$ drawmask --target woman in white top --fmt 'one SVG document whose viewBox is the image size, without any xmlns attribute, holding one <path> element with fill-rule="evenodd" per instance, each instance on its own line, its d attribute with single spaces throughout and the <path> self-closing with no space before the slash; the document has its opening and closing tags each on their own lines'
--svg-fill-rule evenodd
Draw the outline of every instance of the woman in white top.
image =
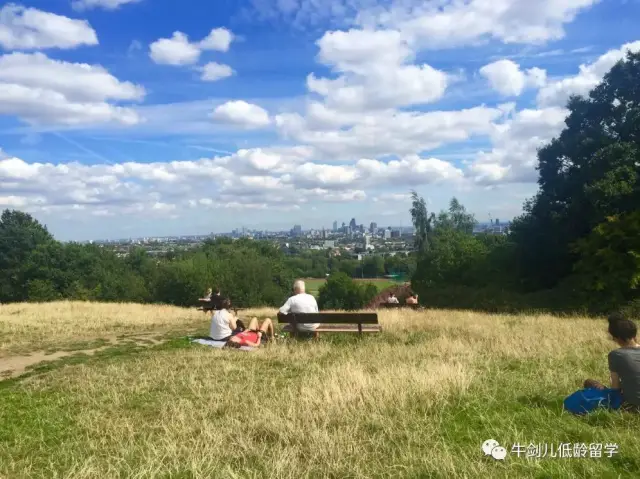
<svg viewBox="0 0 640 479">
<path fill-rule="evenodd" d="M 209 336 L 216 341 L 228 341 L 233 336 L 237 334 L 243 330 L 243 328 L 238 327 L 237 320 L 233 314 L 229 310 L 231 303 L 229 299 L 224 299 L 221 303 L 221 308 L 213 313 Z"/>
</svg>

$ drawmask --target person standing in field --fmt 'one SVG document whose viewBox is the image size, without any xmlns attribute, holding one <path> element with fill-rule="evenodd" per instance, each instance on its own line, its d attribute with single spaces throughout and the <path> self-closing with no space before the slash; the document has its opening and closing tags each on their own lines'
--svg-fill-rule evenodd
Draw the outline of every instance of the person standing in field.
<svg viewBox="0 0 640 479">
<path fill-rule="evenodd" d="M 608 317 L 609 326 L 608 331 L 614 341 L 618 344 L 619 348 L 609 352 L 608 360 L 611 388 L 621 391 L 623 402 L 622 409 L 627 411 L 640 412 L 640 346 L 637 341 L 637 327 L 634 322 L 617 314 Z M 589 379 L 584 382 L 584 388 L 606 389 L 605 385 L 595 380 Z"/>
<path fill-rule="evenodd" d="M 289 298 L 284 305 L 280 308 L 279 312 L 283 314 L 296 313 L 318 313 L 319 311 L 315 297 L 305 292 L 305 282 L 301 280 L 296 280 L 293 286 L 294 295 Z M 298 324 L 298 331 L 315 333 L 320 324 Z"/>
</svg>

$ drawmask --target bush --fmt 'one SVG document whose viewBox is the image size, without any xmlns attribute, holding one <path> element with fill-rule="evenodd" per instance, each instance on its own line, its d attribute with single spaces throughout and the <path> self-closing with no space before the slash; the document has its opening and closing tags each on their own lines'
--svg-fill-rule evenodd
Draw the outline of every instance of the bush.
<svg viewBox="0 0 640 479">
<path fill-rule="evenodd" d="M 377 294 L 377 288 L 373 284 L 360 285 L 344 273 L 336 273 L 331 275 L 323 286 L 319 289 L 319 309 L 354 310 L 361 309 L 367 303 Z"/>
</svg>

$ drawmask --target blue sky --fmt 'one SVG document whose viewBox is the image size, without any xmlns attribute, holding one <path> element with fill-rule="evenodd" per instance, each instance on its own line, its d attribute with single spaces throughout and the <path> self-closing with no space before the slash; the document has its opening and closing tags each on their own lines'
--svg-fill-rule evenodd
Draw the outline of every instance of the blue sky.
<svg viewBox="0 0 640 479">
<path fill-rule="evenodd" d="M 569 94 L 586 94 L 627 50 L 640 50 L 636 19 L 640 17 L 640 1 L 544 0 L 472 0 L 464 3 L 445 0 L 219 0 L 212 2 L 157 0 L 34 0 L 0 6 L 0 207 L 29 211 L 63 240 L 219 232 L 239 227 L 278 229 L 300 224 L 305 228 L 330 226 L 333 220 L 397 225 L 410 223 L 408 193 L 412 188 L 428 199 L 431 210 L 440 210 L 455 195 L 483 222 L 491 216 L 508 219 L 520 213 L 524 200 L 536 193 L 535 150 L 562 130 Z"/>
</svg>

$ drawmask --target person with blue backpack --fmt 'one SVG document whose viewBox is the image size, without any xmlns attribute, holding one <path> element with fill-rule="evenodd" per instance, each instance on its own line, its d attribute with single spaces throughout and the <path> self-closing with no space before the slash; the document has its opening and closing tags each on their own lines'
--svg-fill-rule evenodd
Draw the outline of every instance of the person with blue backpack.
<svg viewBox="0 0 640 479">
<path fill-rule="evenodd" d="M 575 414 L 585 414 L 599 407 L 603 407 L 633 412 L 640 412 L 640 346 L 637 341 L 637 327 L 634 322 L 619 314 L 614 314 L 608 317 L 609 324 L 608 331 L 614 341 L 618 344 L 619 348 L 610 352 L 608 356 L 608 360 L 610 375 L 610 388 L 595 380 L 587 379 L 584 383 L 584 389 L 573 394 L 566 398 L 564 402 L 565 409 Z"/>
</svg>

